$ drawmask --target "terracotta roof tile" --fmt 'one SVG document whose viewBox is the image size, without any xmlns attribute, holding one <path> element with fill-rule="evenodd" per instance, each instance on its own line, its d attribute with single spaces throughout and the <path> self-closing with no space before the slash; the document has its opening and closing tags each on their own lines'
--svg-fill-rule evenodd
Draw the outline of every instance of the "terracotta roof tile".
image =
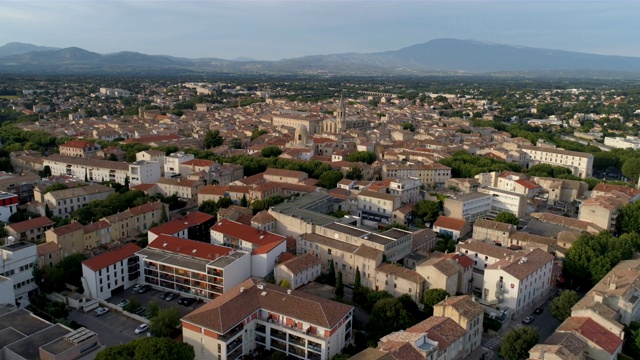
<svg viewBox="0 0 640 360">
<path fill-rule="evenodd" d="M 134 255 L 138 251 L 142 250 L 140 247 L 132 243 L 128 243 L 120 247 L 110 250 L 104 253 L 97 256 L 91 258 L 82 262 L 82 264 L 86 266 L 95 272 L 107 267 L 118 262 L 126 259 Z"/>
<path fill-rule="evenodd" d="M 13 229 L 16 233 L 20 233 L 28 230 L 42 227 L 53 226 L 54 222 L 45 216 L 42 216 L 16 223 L 7 225 L 7 227 Z"/>
<path fill-rule="evenodd" d="M 616 350 L 622 345 L 623 340 L 590 318 L 584 317 L 570 317 L 565 320 L 557 329 L 558 332 L 572 332 L 588 340 L 609 353 L 610 354 L 615 354 Z"/>
<path fill-rule="evenodd" d="M 468 223 L 464 220 L 440 215 L 438 218 L 435 222 L 433 226 L 435 227 L 436 226 L 440 228 L 450 229 L 453 230 L 460 231 L 464 228 L 463 227 Z"/>
</svg>

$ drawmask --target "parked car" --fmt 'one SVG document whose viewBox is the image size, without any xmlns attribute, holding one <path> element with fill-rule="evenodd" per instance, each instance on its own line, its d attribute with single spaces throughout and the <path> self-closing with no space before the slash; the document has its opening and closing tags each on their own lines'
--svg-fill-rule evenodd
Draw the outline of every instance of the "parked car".
<svg viewBox="0 0 640 360">
<path fill-rule="evenodd" d="M 143 316 L 146 310 L 144 309 L 146 308 L 140 307 L 133 312 L 133 313 L 137 315 Z"/>
<path fill-rule="evenodd" d="M 172 292 L 163 292 L 165 293 L 161 293 L 160 298 L 163 300 L 165 300 L 167 296 L 168 297 L 171 293 L 172 295 Z"/>
<path fill-rule="evenodd" d="M 534 311 L 534 313 L 538 315 L 543 313 L 543 311 L 544 309 L 540 307 L 538 309 L 537 307 Z"/>
<path fill-rule="evenodd" d="M 125 299 L 121 301 L 116 305 L 119 307 L 123 307 L 127 305 L 128 303 L 129 305 L 129 300 Z"/>
<path fill-rule="evenodd" d="M 151 289 L 151 287 L 150 286 L 145 284 L 146 285 L 141 285 L 136 291 L 137 293 L 142 294 Z"/>
<path fill-rule="evenodd" d="M 140 324 L 135 330 L 135 334 L 141 334 L 145 332 L 149 329 L 149 325 L 147 324 Z"/>
<path fill-rule="evenodd" d="M 106 308 L 104 307 L 100 307 L 95 310 L 95 316 L 100 316 L 105 314 L 109 312 L 110 311 Z"/>
<path fill-rule="evenodd" d="M 175 299 L 179 295 L 176 293 L 170 292 L 165 296 L 164 300 L 167 301 L 171 301 Z"/>
<path fill-rule="evenodd" d="M 523 324 L 530 324 L 534 321 L 535 317 L 533 316 L 529 316 L 525 317 L 522 321 Z"/>
<path fill-rule="evenodd" d="M 138 291 L 142 285 L 137 284 L 133 286 L 133 290 L 134 292 L 138 292 Z"/>
<path fill-rule="evenodd" d="M 186 306 L 189 306 L 196 302 L 196 299 L 194 298 L 181 297 L 178 301 L 178 304 Z"/>
</svg>

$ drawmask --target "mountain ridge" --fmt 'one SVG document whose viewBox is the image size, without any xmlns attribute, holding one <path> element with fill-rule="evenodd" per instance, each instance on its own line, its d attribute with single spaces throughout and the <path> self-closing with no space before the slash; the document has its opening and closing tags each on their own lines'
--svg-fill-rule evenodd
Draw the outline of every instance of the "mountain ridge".
<svg viewBox="0 0 640 360">
<path fill-rule="evenodd" d="M 149 68 L 155 71 L 167 68 L 192 72 L 252 73 L 313 74 L 393 75 L 424 74 L 443 72 L 479 74 L 498 72 L 600 71 L 609 72 L 626 72 L 640 74 L 640 57 L 595 54 L 476 41 L 442 38 L 393 50 L 368 53 L 344 53 L 311 55 L 274 61 L 264 61 L 242 58 L 227 60 L 214 57 L 191 59 L 166 55 L 149 55 L 132 51 L 101 54 L 75 47 L 60 49 L 20 43 L 11 43 L 0 47 L 0 72 L 92 72 L 96 73 Z"/>
</svg>

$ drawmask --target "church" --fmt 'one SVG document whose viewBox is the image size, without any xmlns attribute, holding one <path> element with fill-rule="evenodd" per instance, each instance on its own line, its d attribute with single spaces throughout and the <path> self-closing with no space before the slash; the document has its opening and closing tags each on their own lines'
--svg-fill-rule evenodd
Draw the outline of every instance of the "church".
<svg viewBox="0 0 640 360">
<path fill-rule="evenodd" d="M 335 119 L 327 119 L 323 120 L 322 125 L 322 133 L 341 133 L 353 129 L 368 129 L 370 125 L 368 120 L 359 120 L 355 118 L 351 118 L 347 119 L 346 114 L 346 109 L 345 102 L 343 96 L 341 96 L 336 113 Z"/>
</svg>

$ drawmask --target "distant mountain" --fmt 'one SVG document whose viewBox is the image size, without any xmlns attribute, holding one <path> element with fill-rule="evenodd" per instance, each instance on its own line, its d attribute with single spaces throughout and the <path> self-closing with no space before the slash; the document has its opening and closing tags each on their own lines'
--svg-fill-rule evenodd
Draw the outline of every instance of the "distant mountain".
<svg viewBox="0 0 640 360">
<path fill-rule="evenodd" d="M 159 72 L 168 71 L 184 73 L 204 73 L 208 72 L 254 74 L 393 75 L 447 73 L 483 73 L 504 72 L 592 74 L 604 72 L 619 72 L 640 74 L 640 57 L 610 56 L 479 42 L 470 40 L 438 39 L 396 50 L 374 53 L 350 53 L 308 56 L 276 61 L 258 61 L 246 58 L 227 60 L 214 58 L 190 59 L 159 55 L 148 55 L 135 52 L 121 52 L 103 55 L 78 48 L 52 49 L 21 43 L 18 49 L 37 48 L 29 52 L 4 55 L 0 52 L 0 72 L 47 73 L 94 73 Z M 16 48 L 15 42 L 0 48 Z"/>
<path fill-rule="evenodd" d="M 55 50 L 59 50 L 59 48 L 40 46 L 24 43 L 16 42 L 12 42 L 0 47 L 0 57 L 25 54 L 30 52 L 39 51 Z"/>
</svg>

